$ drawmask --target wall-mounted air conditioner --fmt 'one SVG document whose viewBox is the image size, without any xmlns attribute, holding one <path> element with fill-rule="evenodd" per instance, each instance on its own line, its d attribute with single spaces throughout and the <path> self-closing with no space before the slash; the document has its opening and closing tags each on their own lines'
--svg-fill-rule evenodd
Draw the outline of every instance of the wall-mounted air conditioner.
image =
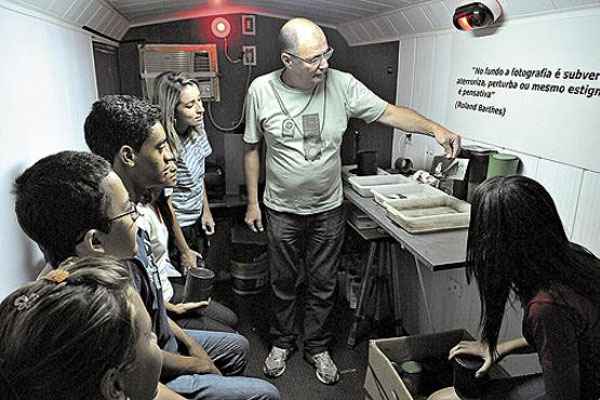
<svg viewBox="0 0 600 400">
<path fill-rule="evenodd" d="M 190 45 L 184 44 L 147 44 L 138 46 L 140 65 L 140 73 L 143 93 L 146 99 L 152 99 L 154 86 L 154 79 L 163 72 L 168 71 L 183 72 L 189 77 L 194 79 L 198 82 L 203 100 L 220 101 L 219 78 L 218 72 L 217 49 L 215 44 Z"/>
</svg>

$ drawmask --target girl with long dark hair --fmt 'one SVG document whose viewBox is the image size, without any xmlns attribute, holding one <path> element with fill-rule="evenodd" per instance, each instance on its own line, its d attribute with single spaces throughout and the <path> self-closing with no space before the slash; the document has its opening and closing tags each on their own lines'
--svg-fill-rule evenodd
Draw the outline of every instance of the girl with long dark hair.
<svg viewBox="0 0 600 400">
<path fill-rule="evenodd" d="M 472 354 L 481 356 L 485 363 L 476 375 L 482 375 L 495 363 L 510 353 L 537 351 L 543 373 L 490 383 L 486 398 L 501 399 L 525 398 L 530 399 L 600 399 L 600 260 L 584 248 L 569 241 L 553 201 L 542 185 L 528 177 L 514 176 L 490 178 L 478 187 L 473 197 L 467 248 L 466 274 L 469 282 L 474 277 L 478 285 L 482 309 L 481 320 L 482 330 L 481 341 L 460 343 L 450 351 L 450 358 L 460 354 Z M 522 338 L 499 343 L 498 338 L 507 303 L 512 304 L 513 299 L 518 300 L 524 309 Z"/>
</svg>

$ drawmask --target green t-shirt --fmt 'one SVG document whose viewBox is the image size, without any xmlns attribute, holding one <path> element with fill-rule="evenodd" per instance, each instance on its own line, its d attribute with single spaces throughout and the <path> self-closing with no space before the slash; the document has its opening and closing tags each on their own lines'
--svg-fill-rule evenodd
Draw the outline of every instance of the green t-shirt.
<svg viewBox="0 0 600 400">
<path fill-rule="evenodd" d="M 359 118 L 368 123 L 375 121 L 383 114 L 387 103 L 350 74 L 329 68 L 327 79 L 314 89 L 304 90 L 291 88 L 282 82 L 280 69 L 254 79 L 248 91 L 246 109 L 246 121 L 244 141 L 252 144 L 259 143 L 264 136 L 266 147 L 266 184 L 264 196 L 264 204 L 273 210 L 298 214 L 312 214 L 333 209 L 342 203 L 341 165 L 340 150 L 343 135 L 349 118 Z"/>
</svg>

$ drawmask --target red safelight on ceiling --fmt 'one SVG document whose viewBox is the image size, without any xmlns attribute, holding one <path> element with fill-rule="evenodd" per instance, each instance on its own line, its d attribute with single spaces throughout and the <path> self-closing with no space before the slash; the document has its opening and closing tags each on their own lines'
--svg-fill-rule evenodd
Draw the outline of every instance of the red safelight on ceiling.
<svg viewBox="0 0 600 400">
<path fill-rule="evenodd" d="M 228 20 L 222 17 L 218 17 L 213 20 L 211 24 L 211 28 L 213 35 L 219 38 L 223 39 L 228 37 L 231 31 L 231 26 Z"/>
</svg>

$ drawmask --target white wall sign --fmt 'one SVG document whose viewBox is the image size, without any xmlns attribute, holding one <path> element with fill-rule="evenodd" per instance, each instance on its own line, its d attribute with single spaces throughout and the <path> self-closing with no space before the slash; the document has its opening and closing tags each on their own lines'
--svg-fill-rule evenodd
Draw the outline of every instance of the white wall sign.
<svg viewBox="0 0 600 400">
<path fill-rule="evenodd" d="M 600 172 L 600 157 L 596 154 L 600 146 L 600 55 L 594 39 L 600 37 L 600 15 L 593 14 L 582 17 L 545 20 L 510 26 L 510 29 L 499 29 L 492 34 L 478 37 L 468 33 L 454 35 L 450 72 L 448 125 L 470 138 Z"/>
</svg>

